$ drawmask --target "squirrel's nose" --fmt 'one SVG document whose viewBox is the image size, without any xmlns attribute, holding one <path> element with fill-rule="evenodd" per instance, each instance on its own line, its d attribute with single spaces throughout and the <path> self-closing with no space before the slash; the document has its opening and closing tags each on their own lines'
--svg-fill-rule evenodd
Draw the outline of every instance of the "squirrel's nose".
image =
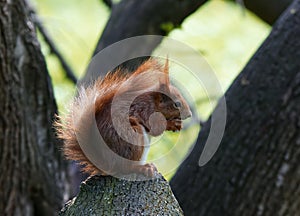
<svg viewBox="0 0 300 216">
<path fill-rule="evenodd" d="M 182 120 L 192 117 L 192 113 L 191 110 L 187 109 L 189 110 L 185 110 L 182 114 L 181 119 L 182 117 Z"/>
<path fill-rule="evenodd" d="M 188 112 L 188 114 L 186 118 L 188 118 L 192 117 L 192 113 L 190 109 Z"/>
</svg>

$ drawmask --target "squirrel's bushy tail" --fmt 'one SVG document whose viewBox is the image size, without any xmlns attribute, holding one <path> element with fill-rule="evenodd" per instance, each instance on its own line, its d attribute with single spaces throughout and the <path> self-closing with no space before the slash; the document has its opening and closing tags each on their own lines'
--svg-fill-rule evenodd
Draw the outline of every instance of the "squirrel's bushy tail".
<svg viewBox="0 0 300 216">
<path fill-rule="evenodd" d="M 73 102 L 70 104 L 68 114 L 64 116 L 59 116 L 57 121 L 55 123 L 58 138 L 64 140 L 63 151 L 67 159 L 75 161 L 82 165 L 82 171 L 92 174 L 99 172 L 99 171 L 89 160 L 84 153 L 78 141 L 78 135 L 82 134 L 86 131 L 89 131 L 91 124 L 88 120 L 92 115 L 94 118 L 94 111 L 95 101 L 101 92 L 97 91 L 97 85 L 93 85 L 87 88 L 80 88 L 78 92 L 78 96 L 74 98 Z"/>
</svg>

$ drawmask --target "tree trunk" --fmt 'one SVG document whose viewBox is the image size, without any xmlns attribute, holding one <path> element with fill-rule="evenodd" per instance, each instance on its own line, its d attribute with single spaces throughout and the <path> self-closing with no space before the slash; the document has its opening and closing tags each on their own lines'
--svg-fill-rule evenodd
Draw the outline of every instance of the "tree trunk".
<svg viewBox="0 0 300 216">
<path fill-rule="evenodd" d="M 60 209 L 63 199 L 69 198 L 66 189 L 67 182 L 66 177 L 65 166 L 56 142 L 52 128 L 52 123 L 56 107 L 51 82 L 47 70 L 44 58 L 41 52 L 27 4 L 22 0 L 0 0 L 0 27 L 1 31 L 0 38 L 0 110 L 1 114 L 0 121 L 0 158 L 1 162 L 0 167 L 0 209 L 1 215 L 55 215 L 55 212 Z"/>
<path fill-rule="evenodd" d="M 101 216 L 122 215 L 167 215 L 178 216 L 183 215 L 183 213 L 170 189 L 168 182 L 161 176 L 151 180 L 143 181 L 130 181 L 119 179 L 109 176 L 93 176 L 81 184 L 80 191 L 77 197 L 67 203 L 60 213 L 60 216 L 70 216 L 77 215 L 75 216 L 97 215 Z"/>
<path fill-rule="evenodd" d="M 211 120 L 206 123 L 200 133 L 195 147 L 188 158 L 183 163 L 171 181 L 171 186 L 186 215 L 265 215 L 299 215 L 300 209 L 300 168 L 299 164 L 300 152 L 300 60 L 300 1 L 296 0 L 285 12 L 275 25 L 270 35 L 263 44 L 228 90 L 225 96 L 227 103 L 227 123 L 223 139 L 218 150 L 212 159 L 203 167 L 198 166 L 200 156 L 209 133 Z"/>
</svg>

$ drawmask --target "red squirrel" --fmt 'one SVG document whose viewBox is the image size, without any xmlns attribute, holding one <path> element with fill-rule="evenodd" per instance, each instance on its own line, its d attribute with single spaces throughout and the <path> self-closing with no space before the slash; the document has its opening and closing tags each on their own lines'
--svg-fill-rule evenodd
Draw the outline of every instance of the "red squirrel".
<svg viewBox="0 0 300 216">
<path fill-rule="evenodd" d="M 153 136 L 160 136 L 165 130 L 176 131 L 182 130 L 182 120 L 191 116 L 191 112 L 187 102 L 180 93 L 178 89 L 170 83 L 168 59 L 164 66 L 152 57 L 140 66 L 133 73 L 129 74 L 121 69 L 108 73 L 103 79 L 99 78 L 90 87 L 80 89 L 78 95 L 70 107 L 70 111 L 66 117 L 59 117 L 56 126 L 58 137 L 64 141 L 63 150 L 67 159 L 74 160 L 83 165 L 82 170 L 90 174 L 113 175 L 117 172 L 125 174 L 137 173 L 152 177 L 157 171 L 156 166 L 145 162 L 149 143 L 148 135 Z M 98 156 L 92 149 L 91 154 L 95 153 L 94 157 L 100 166 L 96 165 L 86 155 L 82 148 L 92 144 L 93 141 L 92 126 L 95 121 L 95 127 L 103 140 L 110 150 L 105 152 L 100 149 Z"/>
</svg>

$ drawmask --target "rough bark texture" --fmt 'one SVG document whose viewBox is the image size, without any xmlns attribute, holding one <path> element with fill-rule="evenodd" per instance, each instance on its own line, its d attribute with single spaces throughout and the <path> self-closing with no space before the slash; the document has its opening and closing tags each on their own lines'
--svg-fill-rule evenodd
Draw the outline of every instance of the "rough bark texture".
<svg viewBox="0 0 300 216">
<path fill-rule="evenodd" d="M 243 2 L 243 3 L 246 8 L 254 13 L 268 24 L 273 25 L 274 23 L 277 19 L 283 12 L 293 1 L 291 0 L 278 0 L 275 2 L 272 0 L 235 0 L 238 2 Z"/>
<path fill-rule="evenodd" d="M 166 180 L 161 176 L 155 179 L 146 181 L 128 181 L 119 179 L 109 176 L 93 176 L 81 184 L 79 195 L 68 202 L 60 213 L 60 216 L 72 216 L 101 215 L 166 215 L 184 215 L 170 188 Z"/>
<path fill-rule="evenodd" d="M 28 13 L 28 8 L 26 4 L 23 0 L 0 0 L 0 102 L 0 174 L 0 215 L 55 215 L 60 208 L 63 202 L 63 196 L 67 195 L 65 189 L 66 183 L 66 174 L 64 171 L 64 164 L 52 131 L 52 122 L 56 108 L 50 79 L 47 70 L 44 58 L 43 58 L 32 21 Z"/>
<path fill-rule="evenodd" d="M 222 142 L 218 150 L 210 162 L 202 167 L 198 166 L 199 158 L 209 132 L 210 121 L 204 126 L 199 135 L 196 145 L 191 154 L 180 167 L 171 182 L 171 186 L 186 215 L 244 215 L 299 215 L 300 209 L 300 168 L 299 164 L 300 152 L 300 52 L 300 1 L 296 0 L 285 12 L 275 25 L 272 32 L 229 89 L 226 94 L 228 121 Z"/>
</svg>

